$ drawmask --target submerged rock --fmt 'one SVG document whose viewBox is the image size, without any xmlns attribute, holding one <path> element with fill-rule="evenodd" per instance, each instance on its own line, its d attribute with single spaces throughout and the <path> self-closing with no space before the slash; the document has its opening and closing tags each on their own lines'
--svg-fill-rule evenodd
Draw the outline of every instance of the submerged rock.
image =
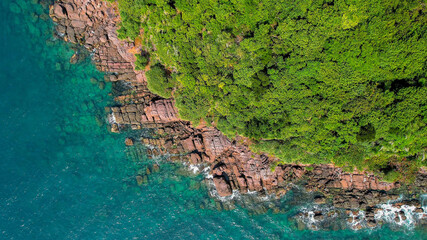
<svg viewBox="0 0 427 240">
<path fill-rule="evenodd" d="M 13 13 L 17 14 L 21 13 L 21 9 L 18 4 L 14 3 L 10 3 L 10 9 Z"/>
<path fill-rule="evenodd" d="M 106 86 L 105 82 L 102 81 L 98 83 L 98 85 L 99 89 L 104 90 Z"/>
<path fill-rule="evenodd" d="M 72 64 L 76 64 L 78 62 L 79 58 L 78 53 L 74 53 L 72 57 L 71 57 L 69 62 Z"/>
<path fill-rule="evenodd" d="M 126 146 L 130 146 L 134 145 L 134 140 L 131 138 L 126 138 L 125 140 L 125 144 Z"/>
<path fill-rule="evenodd" d="M 153 172 L 159 172 L 160 170 L 160 168 L 158 164 L 154 164 L 152 168 Z"/>
<path fill-rule="evenodd" d="M 91 76 L 90 81 L 92 84 L 97 84 L 98 82 L 98 80 L 96 78 L 92 77 Z"/>
<path fill-rule="evenodd" d="M 100 126 L 100 127 L 104 125 L 104 120 L 102 116 L 96 115 L 95 118 L 95 120 L 98 126 Z"/>
<path fill-rule="evenodd" d="M 317 204 L 325 204 L 326 202 L 326 198 L 322 196 L 317 196 L 314 198 L 314 202 Z"/>
<path fill-rule="evenodd" d="M 117 124 L 114 123 L 112 124 L 111 125 L 110 131 L 113 133 L 119 133 L 120 132 L 119 128 Z"/>
</svg>

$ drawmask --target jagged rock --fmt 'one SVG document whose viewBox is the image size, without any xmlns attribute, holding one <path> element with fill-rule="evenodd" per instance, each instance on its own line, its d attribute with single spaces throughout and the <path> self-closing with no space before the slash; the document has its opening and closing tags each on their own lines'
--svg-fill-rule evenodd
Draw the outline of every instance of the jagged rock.
<svg viewBox="0 0 427 240">
<path fill-rule="evenodd" d="M 95 9 L 93 5 L 89 2 L 88 4 L 87 2 L 86 8 L 89 13 L 93 12 Z"/>
<path fill-rule="evenodd" d="M 117 124 L 111 124 L 111 126 L 110 131 L 114 133 L 119 133 L 119 128 Z"/>
<path fill-rule="evenodd" d="M 137 185 L 139 185 L 139 186 L 143 184 L 143 180 L 142 176 L 138 176 L 140 175 L 136 176 Z"/>
<path fill-rule="evenodd" d="M 230 196 L 232 193 L 230 185 L 226 180 L 224 176 L 214 176 L 213 181 L 217 190 L 219 196 L 223 197 L 228 196 Z"/>
<path fill-rule="evenodd" d="M 153 102 L 152 103 L 144 109 L 145 115 L 142 115 L 142 121 L 145 122 L 151 122 L 160 123 L 171 122 L 180 121 L 177 117 L 177 112 L 172 103 L 171 100 L 160 100 Z"/>
<path fill-rule="evenodd" d="M 314 218 L 316 221 L 320 221 L 324 219 L 324 217 L 322 213 L 320 212 L 316 213 L 315 212 Z"/>
<path fill-rule="evenodd" d="M 416 208 L 415 211 L 417 213 L 422 213 L 425 211 L 421 208 Z"/>
<path fill-rule="evenodd" d="M 75 33 L 74 28 L 70 27 L 72 26 L 67 26 L 67 30 L 66 34 L 67 33 L 65 38 L 70 42 L 73 43 L 77 43 L 77 41 L 75 37 Z"/>
<path fill-rule="evenodd" d="M 72 64 L 76 64 L 79 60 L 79 58 L 78 53 L 74 53 L 70 59 L 70 63 Z"/>
<path fill-rule="evenodd" d="M 67 17 L 67 12 L 66 10 L 62 5 L 58 4 L 54 4 L 53 9 L 53 14 L 58 18 L 62 19 Z"/>
<path fill-rule="evenodd" d="M 160 168 L 158 164 L 154 164 L 152 168 L 153 170 L 153 172 L 159 172 L 160 170 Z"/>
<path fill-rule="evenodd" d="M 318 196 L 314 198 L 314 202 L 317 204 L 325 204 L 326 202 L 326 198 L 321 196 Z"/>
<path fill-rule="evenodd" d="M 77 8 L 74 3 L 67 3 L 69 4 L 65 4 L 64 6 L 66 10 L 67 15 L 70 20 L 74 20 L 79 19 L 78 9 Z"/>
<path fill-rule="evenodd" d="M 71 22 L 71 26 L 73 26 L 75 28 L 84 28 L 86 26 L 85 22 L 78 20 L 72 20 Z"/>
<path fill-rule="evenodd" d="M 193 140 L 191 137 L 183 140 L 182 141 L 182 145 L 185 150 L 189 152 L 192 152 L 196 150 L 196 148 L 194 144 Z"/>
<path fill-rule="evenodd" d="M 201 162 L 201 158 L 199 154 L 197 153 L 193 153 L 191 154 L 190 155 L 190 162 L 193 164 L 197 164 Z"/>
<path fill-rule="evenodd" d="M 57 25 L 55 28 L 59 35 L 61 35 L 61 36 L 66 34 L 67 28 L 62 25 Z"/>
</svg>

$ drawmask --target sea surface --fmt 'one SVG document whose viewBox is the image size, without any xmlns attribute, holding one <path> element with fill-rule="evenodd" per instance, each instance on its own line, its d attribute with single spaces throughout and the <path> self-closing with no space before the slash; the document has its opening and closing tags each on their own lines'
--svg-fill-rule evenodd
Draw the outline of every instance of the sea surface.
<svg viewBox="0 0 427 240">
<path fill-rule="evenodd" d="M 88 59 L 73 66 L 69 61 L 75 50 L 72 46 L 53 37 L 53 24 L 48 16 L 47 0 L 20 0 L 0 0 L 0 7 L 0 234 L 0 239 L 209 239 L 411 239 L 427 239 L 426 230 L 415 227 L 386 225 L 380 228 L 355 231 L 350 229 L 334 231 L 330 230 L 300 230 L 291 217 L 309 205 L 290 193 L 281 203 L 284 211 L 269 210 L 263 213 L 255 213 L 247 206 L 238 205 L 232 210 L 224 210 L 222 203 L 209 198 L 209 189 L 200 174 L 194 174 L 185 165 L 168 163 L 161 159 L 148 159 L 141 144 L 129 148 L 124 145 L 125 134 L 116 134 L 108 132 L 105 107 L 113 104 L 113 97 L 109 95 L 111 85 L 103 82 L 103 74 L 97 71 Z M 138 185 L 136 176 L 141 176 L 142 184 Z M 155 164 L 159 164 L 158 172 Z"/>
</svg>

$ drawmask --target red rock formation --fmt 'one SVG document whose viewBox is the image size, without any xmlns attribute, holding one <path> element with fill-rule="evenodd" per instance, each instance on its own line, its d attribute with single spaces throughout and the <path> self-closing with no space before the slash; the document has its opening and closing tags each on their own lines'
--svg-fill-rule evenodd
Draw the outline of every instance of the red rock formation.
<svg viewBox="0 0 427 240">
<path fill-rule="evenodd" d="M 227 180 L 226 176 L 222 175 L 216 175 L 213 177 L 213 181 L 220 197 L 221 195 L 222 197 L 231 195 L 232 194 L 231 187 L 228 181 Z"/>
<path fill-rule="evenodd" d="M 180 120 L 177 117 L 177 111 L 172 101 L 170 100 L 161 99 L 153 102 L 150 102 L 150 104 L 144 108 L 144 113 L 141 114 L 141 123 L 165 123 L 176 122 Z"/>
<path fill-rule="evenodd" d="M 148 139 L 142 139 L 142 143 L 153 145 L 158 147 L 149 150 L 149 154 L 162 154 L 167 152 L 175 155 L 170 160 L 188 161 L 193 164 L 205 163 L 210 165 L 214 183 L 220 196 L 226 196 L 231 195 L 233 190 L 238 190 L 243 193 L 250 191 L 273 193 L 280 196 L 286 192 L 290 183 L 302 183 L 308 191 L 320 191 L 327 195 L 333 193 L 333 202 L 337 207 L 352 208 L 371 206 L 396 196 L 384 193 L 401 185 L 397 183 L 390 183 L 380 182 L 378 178 L 370 174 L 358 173 L 344 173 L 342 169 L 329 165 L 323 165 L 313 166 L 313 170 L 309 171 L 305 166 L 293 164 L 278 165 L 273 172 L 270 167 L 277 160 L 266 155 L 253 153 L 246 145 L 229 139 L 213 127 L 203 127 L 195 128 L 188 122 L 179 120 L 173 100 L 161 98 L 149 92 L 146 86 L 144 71 L 134 71 L 135 52 L 141 51 L 135 44 L 119 40 L 116 33 L 117 23 L 119 18 L 110 4 L 100 0 L 59 0 L 51 8 L 50 15 L 57 24 L 56 28 L 57 34 L 65 40 L 74 43 L 79 43 L 93 53 L 93 59 L 98 69 L 107 73 L 106 80 L 114 83 L 117 102 L 120 106 L 111 107 L 112 131 L 116 132 L 125 127 L 131 127 L 132 129 L 153 128 L 157 130 L 158 135 Z M 427 173 L 422 171 L 418 174 L 415 185 L 425 192 L 426 186 Z"/>
</svg>

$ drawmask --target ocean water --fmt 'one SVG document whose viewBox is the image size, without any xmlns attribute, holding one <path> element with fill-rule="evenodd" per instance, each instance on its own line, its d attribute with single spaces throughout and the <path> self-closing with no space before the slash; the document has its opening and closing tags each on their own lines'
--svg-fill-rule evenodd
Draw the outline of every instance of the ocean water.
<svg viewBox="0 0 427 240">
<path fill-rule="evenodd" d="M 0 41 L 0 239 L 410 239 L 427 239 L 426 229 L 384 225 L 380 228 L 355 231 L 350 229 L 338 230 L 299 230 L 292 216 L 308 205 L 291 194 L 279 203 L 283 210 L 277 211 L 269 210 L 264 213 L 255 213 L 247 205 L 239 204 L 232 210 L 220 209 L 229 203 L 216 201 L 209 196 L 209 187 L 202 181 L 203 176 L 191 173 L 188 167 L 178 164 L 167 163 L 161 159 L 150 159 L 143 154 L 145 148 L 140 145 L 129 147 L 124 146 L 125 134 L 115 134 L 108 132 L 104 107 L 113 104 L 113 98 L 109 94 L 111 87 L 107 82 L 105 90 L 100 88 L 103 77 L 88 60 L 73 65 L 68 62 L 74 51 L 73 47 L 53 37 L 53 24 L 48 17 L 47 0 L 15 0 L 1 0 L 0 5 L 1 26 Z M 137 176 L 141 177 L 144 184 L 138 185 Z"/>
</svg>

